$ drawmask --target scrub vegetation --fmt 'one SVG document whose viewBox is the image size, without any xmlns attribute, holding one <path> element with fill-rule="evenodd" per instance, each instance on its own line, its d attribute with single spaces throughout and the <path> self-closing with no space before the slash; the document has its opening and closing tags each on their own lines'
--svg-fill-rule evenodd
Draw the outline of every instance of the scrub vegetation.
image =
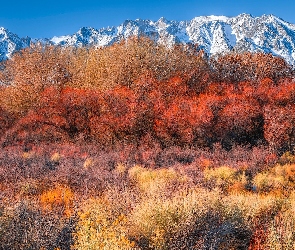
<svg viewBox="0 0 295 250">
<path fill-rule="evenodd" d="M 89 47 L 77 48 L 34 45 L 17 53 L 9 60 L 1 63 L 0 74 L 0 249 L 111 249 L 286 249 L 295 249 L 295 103 L 294 69 L 282 59 L 269 54 L 257 53 L 232 53 L 209 57 L 195 45 L 178 45 L 168 48 L 144 37 L 134 37 L 103 48 Z"/>
</svg>

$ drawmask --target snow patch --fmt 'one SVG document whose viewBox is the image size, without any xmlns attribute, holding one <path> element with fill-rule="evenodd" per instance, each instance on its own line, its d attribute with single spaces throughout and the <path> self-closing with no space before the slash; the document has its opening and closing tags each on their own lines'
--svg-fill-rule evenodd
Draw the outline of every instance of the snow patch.
<svg viewBox="0 0 295 250">
<path fill-rule="evenodd" d="M 49 41 L 51 41 L 55 44 L 58 44 L 62 42 L 63 41 L 68 40 L 72 37 L 68 36 L 61 36 L 59 37 L 55 36 Z"/>
</svg>

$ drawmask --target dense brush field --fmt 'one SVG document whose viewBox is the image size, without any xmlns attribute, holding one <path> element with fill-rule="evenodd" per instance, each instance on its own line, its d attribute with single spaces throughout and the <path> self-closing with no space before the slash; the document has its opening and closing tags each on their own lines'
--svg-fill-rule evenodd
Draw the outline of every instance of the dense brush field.
<svg viewBox="0 0 295 250">
<path fill-rule="evenodd" d="M 294 71 L 283 59 L 262 53 L 232 53 L 209 58 L 195 45 L 178 45 L 168 48 L 143 37 L 130 39 L 104 48 L 68 48 L 34 45 L 18 53 L 0 65 L 0 192 L 0 249 L 6 250 L 33 249 L 63 250 L 70 249 L 178 249 L 279 249 L 286 250 L 295 248 L 295 107 Z"/>
</svg>

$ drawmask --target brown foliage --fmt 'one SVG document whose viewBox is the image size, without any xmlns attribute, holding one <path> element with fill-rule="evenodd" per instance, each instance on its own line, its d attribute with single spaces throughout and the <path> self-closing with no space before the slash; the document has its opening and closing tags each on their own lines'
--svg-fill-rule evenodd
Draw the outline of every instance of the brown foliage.
<svg viewBox="0 0 295 250">
<path fill-rule="evenodd" d="M 195 47 L 190 46 L 178 45 L 168 48 L 164 45 L 160 45 L 145 37 L 133 37 L 108 47 L 100 48 L 95 48 L 83 49 L 78 50 L 72 58 L 72 64 L 75 69 L 70 85 L 75 87 L 84 88 L 95 88 L 103 90 L 109 89 L 119 85 L 127 86 L 132 88 L 136 87 L 135 81 L 148 72 L 151 72 L 158 81 L 164 81 L 170 78 L 176 74 L 180 74 L 188 80 L 193 80 L 193 82 L 200 82 L 205 80 L 208 67 L 207 62 L 201 53 L 198 53 Z"/>
<path fill-rule="evenodd" d="M 214 71 L 213 74 L 213 78 L 217 81 L 234 83 L 238 83 L 244 81 L 249 81 L 256 82 L 261 80 L 265 78 L 269 78 L 276 82 L 281 78 L 287 77 L 291 76 L 292 72 L 292 67 L 285 62 L 283 58 L 276 57 L 270 54 L 258 53 L 253 53 L 248 52 L 244 53 L 231 53 L 221 56 L 213 57 L 210 59 L 210 63 Z"/>
<path fill-rule="evenodd" d="M 71 79 L 71 73 L 69 70 L 69 63 L 70 49 L 60 48 L 61 47 L 48 46 L 44 47 L 40 44 L 36 44 L 29 48 L 27 48 L 14 55 L 11 60 L 5 61 L 4 68 L 1 72 L 0 77 L 1 82 L 8 86 L 1 91 L 1 104 L 10 111 L 23 114 L 35 105 L 39 98 L 39 94 L 43 91 L 46 86 L 53 85 L 60 88 Z"/>
</svg>

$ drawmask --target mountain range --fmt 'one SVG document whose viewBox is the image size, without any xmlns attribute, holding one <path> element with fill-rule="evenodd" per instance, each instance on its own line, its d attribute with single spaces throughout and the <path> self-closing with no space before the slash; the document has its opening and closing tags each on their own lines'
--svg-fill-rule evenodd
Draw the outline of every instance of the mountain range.
<svg viewBox="0 0 295 250">
<path fill-rule="evenodd" d="M 117 27 L 111 27 L 99 29 L 84 27 L 74 34 L 44 39 L 21 38 L 4 28 L 0 28 L 0 60 L 4 60 L 11 57 L 14 52 L 26 47 L 30 45 L 30 43 L 38 41 L 49 44 L 65 46 L 107 46 L 130 36 L 146 35 L 159 42 L 170 46 L 176 43 L 188 43 L 197 44 L 210 55 L 224 53 L 232 51 L 242 52 L 246 51 L 271 53 L 274 55 L 282 57 L 291 65 L 295 65 L 295 25 L 287 22 L 280 18 L 273 15 L 263 15 L 259 17 L 254 17 L 249 14 L 241 14 L 235 17 L 217 16 L 204 16 L 196 17 L 189 21 L 171 21 L 161 18 L 157 21 L 145 20 L 140 19 L 132 20 L 127 20 Z"/>
</svg>

